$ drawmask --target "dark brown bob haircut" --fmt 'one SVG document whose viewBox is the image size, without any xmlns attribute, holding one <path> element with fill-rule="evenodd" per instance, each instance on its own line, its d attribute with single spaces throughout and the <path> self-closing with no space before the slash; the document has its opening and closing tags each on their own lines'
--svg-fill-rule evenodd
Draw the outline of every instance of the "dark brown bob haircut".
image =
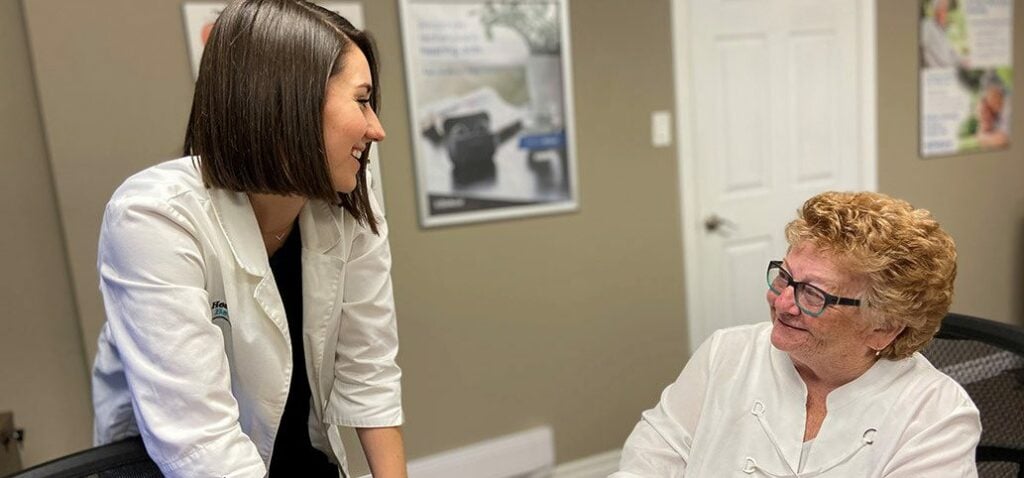
<svg viewBox="0 0 1024 478">
<path fill-rule="evenodd" d="M 303 196 L 312 199 L 320 199 L 340 206 L 376 233 L 378 222 L 370 206 L 366 175 L 370 147 L 363 152 L 355 190 L 347 194 L 335 192 L 329 171 L 323 136 L 323 115 L 328 78 L 344 69 L 344 54 L 352 45 L 360 49 L 367 59 L 374 87 L 371 92 L 370 105 L 376 113 L 379 103 L 378 65 L 373 39 L 338 14 L 311 3 L 299 0 L 235 0 L 227 6 L 216 21 L 204 50 L 184 142 L 184 154 L 197 159 L 206 187 L 242 192 Z"/>
</svg>

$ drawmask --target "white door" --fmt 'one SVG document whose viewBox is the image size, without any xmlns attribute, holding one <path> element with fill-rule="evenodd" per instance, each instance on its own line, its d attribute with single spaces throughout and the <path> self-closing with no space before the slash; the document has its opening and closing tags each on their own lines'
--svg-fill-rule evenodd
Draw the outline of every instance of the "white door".
<svg viewBox="0 0 1024 478">
<path fill-rule="evenodd" d="M 805 199 L 823 190 L 874 189 L 874 44 L 872 0 L 673 0 L 673 15 L 679 126 L 684 249 L 691 351 L 716 329 L 767 320 L 765 270 L 769 260 L 782 258 L 786 249 L 784 227 Z"/>
</svg>

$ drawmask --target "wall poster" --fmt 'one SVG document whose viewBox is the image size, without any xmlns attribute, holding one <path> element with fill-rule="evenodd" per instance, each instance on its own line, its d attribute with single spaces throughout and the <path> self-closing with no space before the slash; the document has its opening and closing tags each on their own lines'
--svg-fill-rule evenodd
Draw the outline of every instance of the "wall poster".
<svg viewBox="0 0 1024 478">
<path fill-rule="evenodd" d="M 228 2 L 187 2 L 183 4 L 183 12 L 189 53 L 192 69 L 193 79 L 197 78 L 201 59 L 205 44 L 216 20 Z M 364 22 L 362 4 L 357 2 L 314 2 L 341 15 L 359 29 L 364 29 Z M 384 209 L 384 202 L 381 177 L 379 166 L 378 147 L 373 147 L 370 152 L 369 161 L 369 168 L 372 179 L 370 185 L 379 205 Z"/>
<path fill-rule="evenodd" d="M 1005 148 L 1009 147 L 1013 77 L 1012 50 L 1013 26 L 1013 0 L 920 0 L 920 98 L 921 102 L 920 147 L 922 157 L 930 157 Z"/>
<path fill-rule="evenodd" d="M 578 209 L 567 14 L 566 0 L 400 0 L 400 6 L 418 199 L 421 225 L 425 227 L 572 211 Z"/>
</svg>

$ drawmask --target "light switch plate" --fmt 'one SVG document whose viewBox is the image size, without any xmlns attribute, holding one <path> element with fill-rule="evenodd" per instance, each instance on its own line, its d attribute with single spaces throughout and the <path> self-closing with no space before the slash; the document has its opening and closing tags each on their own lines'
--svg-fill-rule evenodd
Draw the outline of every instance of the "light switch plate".
<svg viewBox="0 0 1024 478">
<path fill-rule="evenodd" d="M 672 128 L 671 111 L 661 110 L 652 112 L 651 119 L 651 136 L 652 146 L 657 147 L 666 147 L 672 145 Z"/>
</svg>

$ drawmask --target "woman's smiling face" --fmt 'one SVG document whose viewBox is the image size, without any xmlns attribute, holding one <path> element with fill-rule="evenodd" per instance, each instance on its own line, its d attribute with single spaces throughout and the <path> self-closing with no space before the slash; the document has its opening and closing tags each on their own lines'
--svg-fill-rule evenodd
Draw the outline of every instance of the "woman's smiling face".
<svg viewBox="0 0 1024 478">
<path fill-rule="evenodd" d="M 368 62 L 361 50 L 350 43 L 340 60 L 344 62 L 341 71 L 329 78 L 326 88 L 323 122 L 323 135 L 329 171 L 334 189 L 342 193 L 352 192 L 358 184 L 357 177 L 361 166 L 360 158 L 371 142 L 381 142 L 385 137 L 385 133 L 376 114 L 370 104 L 370 100 L 374 86 Z"/>
<path fill-rule="evenodd" d="M 861 317 L 859 307 L 843 306 L 830 306 L 818 317 L 812 317 L 802 312 L 795 302 L 793 287 L 787 287 L 778 294 L 769 289 L 766 296 L 769 305 L 773 327 L 771 338 L 773 346 L 789 354 L 797 363 L 820 363 L 823 359 L 834 363 L 853 358 L 860 360 L 874 353 L 867 343 L 873 327 Z M 799 244 L 790 249 L 783 263 L 783 268 L 790 273 L 795 281 L 807 282 L 831 294 L 849 297 L 859 297 L 862 287 L 835 265 L 834 261 L 811 245 Z"/>
</svg>

